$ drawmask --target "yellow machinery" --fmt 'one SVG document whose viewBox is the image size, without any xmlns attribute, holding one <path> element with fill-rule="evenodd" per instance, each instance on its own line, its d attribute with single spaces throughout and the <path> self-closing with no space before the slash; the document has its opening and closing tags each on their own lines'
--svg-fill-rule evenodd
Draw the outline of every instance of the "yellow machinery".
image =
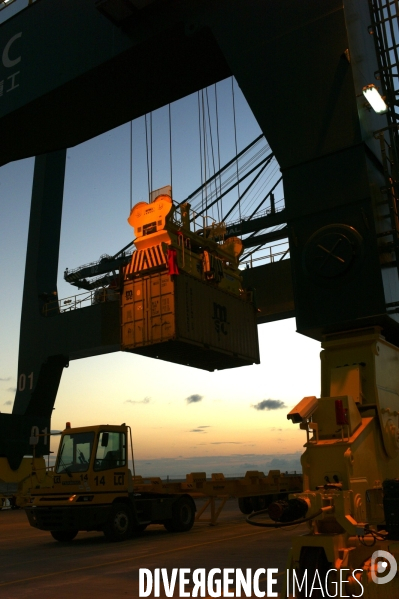
<svg viewBox="0 0 399 599">
<path fill-rule="evenodd" d="M 135 249 L 130 263 L 124 269 L 121 295 L 122 349 L 128 351 L 208 370 L 212 370 L 259 363 L 259 351 L 253 294 L 243 289 L 239 267 L 239 257 L 243 250 L 242 240 L 234 237 L 224 240 L 225 224 L 212 222 L 206 217 L 197 217 L 190 209 L 188 203 L 176 207 L 172 202 L 170 186 L 151 193 L 151 203 L 140 202 L 134 206 L 128 220 L 135 232 Z"/>
<path fill-rule="evenodd" d="M 163 265 L 167 266 L 169 274 L 176 274 L 183 271 L 199 280 L 211 283 L 217 288 L 247 299 L 246 295 L 242 288 L 242 281 L 238 267 L 238 260 L 243 251 L 243 244 L 239 238 L 233 237 L 224 240 L 226 228 L 224 223 L 217 223 L 205 216 L 198 217 L 192 211 L 188 203 L 177 206 L 173 204 L 170 185 L 151 193 L 151 203 L 139 202 L 132 208 L 128 221 L 134 229 L 136 250 L 133 254 L 131 263 L 125 270 L 126 279 L 132 279 L 134 275 Z"/>
<path fill-rule="evenodd" d="M 207 479 L 206 474 L 199 472 L 187 474 L 185 482 L 165 482 L 158 477 L 144 478 L 138 475 L 134 479 L 134 486 L 139 493 L 188 493 L 192 496 L 207 498 L 206 502 L 196 514 L 196 520 L 207 521 L 214 526 L 227 500 L 232 497 L 237 498 L 240 511 L 245 514 L 249 514 L 270 504 L 273 500 L 288 498 L 288 494 L 302 488 L 302 476 L 298 474 L 285 474 L 277 470 L 270 470 L 266 477 L 263 472 L 255 471 L 247 471 L 243 478 L 227 478 L 221 473 L 215 473 L 211 475 L 211 479 Z M 202 517 L 207 511 L 209 507 L 210 517 L 206 519 Z"/>
<path fill-rule="evenodd" d="M 310 529 L 306 534 L 294 537 L 287 570 L 295 573 L 302 582 L 307 571 L 307 589 L 298 592 L 298 585 L 295 596 L 324 597 L 328 589 L 333 597 L 334 584 L 343 578 L 348 581 L 341 588 L 341 596 L 363 596 L 370 599 L 383 596 L 390 599 L 399 596 L 399 579 L 395 577 L 383 587 L 375 583 L 387 563 L 379 567 L 373 552 L 384 550 L 399 558 L 399 363 L 399 349 L 389 343 L 382 337 L 377 327 L 325 337 L 321 357 L 321 398 L 306 397 L 289 413 L 288 418 L 306 432 L 307 440 L 302 458 L 304 489 L 302 493 L 291 495 L 288 501 L 279 501 L 270 505 L 269 514 L 278 526 L 307 521 Z M 294 596 L 293 576 L 288 574 L 283 598 Z M 317 569 L 324 591 L 309 591 Z"/>
<path fill-rule="evenodd" d="M 214 474 L 209 481 L 204 473 L 187 474 L 185 482 L 166 482 L 158 478 L 147 479 L 140 476 L 133 476 L 128 466 L 133 456 L 130 428 L 124 424 L 119 426 L 103 425 L 75 428 L 67 427 L 62 434 L 55 467 L 40 484 L 33 484 L 26 502 L 26 510 L 30 524 L 40 529 L 50 531 L 55 540 L 62 541 L 71 541 L 80 530 L 90 530 L 103 531 L 109 541 L 123 541 L 134 533 L 144 530 L 148 524 L 163 524 L 168 531 L 184 532 L 190 530 L 194 522 L 196 509 L 192 496 L 209 498 L 198 514 L 197 521 L 210 508 L 211 515 L 208 521 L 214 525 L 227 499 L 232 496 L 242 498 L 240 509 L 246 513 L 270 499 L 289 497 L 288 493 L 299 490 L 302 484 L 302 475 L 285 475 L 277 471 L 270 471 L 266 477 L 262 472 L 249 471 L 243 479 L 227 479 L 221 474 Z M 219 506 L 214 502 L 220 500 Z"/>
<path fill-rule="evenodd" d="M 17 470 L 12 470 L 6 458 L 0 458 L 0 506 L 8 501 L 11 507 L 16 508 L 25 506 L 29 499 L 29 494 L 31 489 L 48 483 L 49 480 L 45 461 L 43 457 L 38 458 L 32 457 L 25 457 Z"/>
<path fill-rule="evenodd" d="M 149 523 L 161 523 L 170 531 L 181 532 L 190 530 L 194 522 L 196 508 L 193 500 L 188 494 L 172 495 L 156 495 L 149 493 L 137 493 L 134 487 L 132 474 L 128 467 L 129 457 L 133 457 L 130 430 L 125 424 L 118 426 L 105 425 L 75 428 L 68 428 L 63 431 L 51 483 L 46 487 L 31 490 L 30 504 L 26 509 L 29 521 L 32 526 L 49 531 L 56 540 L 63 542 L 72 540 L 80 530 L 90 530 L 103 531 L 109 541 L 121 541 L 127 539 L 135 532 L 143 531 Z"/>
</svg>

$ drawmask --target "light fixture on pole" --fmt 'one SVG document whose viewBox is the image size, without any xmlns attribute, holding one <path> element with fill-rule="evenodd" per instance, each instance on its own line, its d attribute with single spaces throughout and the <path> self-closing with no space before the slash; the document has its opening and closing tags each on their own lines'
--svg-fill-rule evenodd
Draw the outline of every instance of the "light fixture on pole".
<svg viewBox="0 0 399 599">
<path fill-rule="evenodd" d="M 364 87 L 362 91 L 365 98 L 370 105 L 377 114 L 383 114 L 388 111 L 388 107 L 383 98 L 380 94 L 377 88 L 373 83 Z"/>
<path fill-rule="evenodd" d="M 4 9 L 5 8 L 15 1 L 16 0 L 0 0 L 0 10 Z"/>
</svg>

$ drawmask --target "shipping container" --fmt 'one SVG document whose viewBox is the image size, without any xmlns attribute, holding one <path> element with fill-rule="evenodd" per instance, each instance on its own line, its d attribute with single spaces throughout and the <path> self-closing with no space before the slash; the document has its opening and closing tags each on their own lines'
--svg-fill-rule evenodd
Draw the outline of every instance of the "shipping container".
<svg viewBox="0 0 399 599">
<path fill-rule="evenodd" d="M 121 345 L 123 350 L 184 365 L 188 365 L 210 371 L 259 363 L 259 350 L 256 320 L 254 307 L 249 301 L 223 291 L 182 272 L 173 276 L 163 272 L 125 281 L 121 300 L 122 322 Z"/>
</svg>

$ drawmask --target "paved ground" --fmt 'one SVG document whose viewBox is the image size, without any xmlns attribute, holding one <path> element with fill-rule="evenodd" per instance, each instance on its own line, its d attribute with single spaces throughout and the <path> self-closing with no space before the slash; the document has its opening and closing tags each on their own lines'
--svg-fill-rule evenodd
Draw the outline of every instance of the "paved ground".
<svg viewBox="0 0 399 599">
<path fill-rule="evenodd" d="M 245 517 L 238 510 L 236 501 L 231 500 L 227 503 L 217 526 L 212 527 L 205 523 L 197 522 L 189 533 L 168 533 L 162 526 L 151 526 L 140 536 L 123 543 L 107 543 L 101 533 L 80 533 L 72 543 L 64 544 L 54 541 L 49 533 L 30 528 L 24 511 L 0 510 L 0 599 L 66 599 L 139 598 L 139 569 L 168 568 L 169 576 L 173 568 L 206 568 L 207 575 L 212 568 L 229 568 L 240 569 L 277 568 L 283 573 L 292 535 L 302 531 L 302 527 L 295 530 L 280 530 L 252 527 L 245 522 Z M 266 591 L 266 575 L 261 575 L 259 588 Z M 177 584 L 173 597 L 180 597 Z M 165 597 L 164 588 L 161 584 L 160 597 Z M 190 584 L 184 589 L 191 594 Z M 155 597 L 153 591 L 148 597 Z"/>
</svg>

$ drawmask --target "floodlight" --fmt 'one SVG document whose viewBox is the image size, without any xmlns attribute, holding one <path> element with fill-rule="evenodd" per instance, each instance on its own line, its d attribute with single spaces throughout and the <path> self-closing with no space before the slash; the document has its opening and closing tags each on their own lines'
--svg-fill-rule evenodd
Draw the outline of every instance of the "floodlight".
<svg viewBox="0 0 399 599">
<path fill-rule="evenodd" d="M 16 0 L 0 0 L 0 10 L 4 9 L 5 8 L 13 2 Z"/>
<path fill-rule="evenodd" d="M 382 114 L 386 113 L 388 109 L 387 105 L 374 84 L 371 84 L 363 87 L 363 94 L 367 101 L 373 109 L 377 114 Z"/>
</svg>

